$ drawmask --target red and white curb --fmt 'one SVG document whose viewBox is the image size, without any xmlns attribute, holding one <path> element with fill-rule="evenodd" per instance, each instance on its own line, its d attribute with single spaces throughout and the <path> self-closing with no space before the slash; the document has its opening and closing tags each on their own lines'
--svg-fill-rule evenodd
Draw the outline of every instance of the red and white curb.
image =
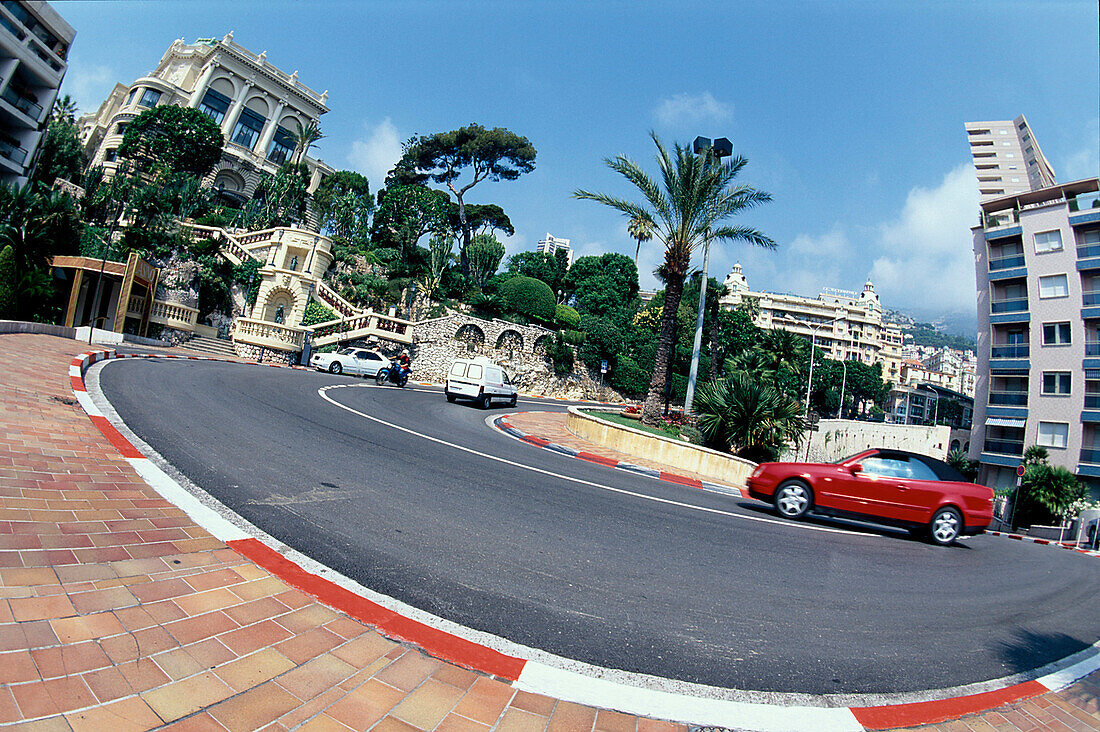
<svg viewBox="0 0 1100 732">
<path fill-rule="evenodd" d="M 749 497 L 744 491 L 734 486 L 705 481 L 674 473 L 641 466 L 556 444 L 545 438 L 524 433 L 509 422 L 508 418 L 517 412 L 491 419 L 493 426 L 509 435 L 529 444 L 574 458 L 651 477 L 663 481 L 743 498 Z"/>
<path fill-rule="evenodd" d="M 1034 544 L 1052 546 L 1095 557 L 1100 557 L 1100 551 L 1084 549 L 1079 548 L 1074 542 L 1063 542 L 997 531 L 987 531 L 986 534 Z"/>
<path fill-rule="evenodd" d="M 117 354 L 112 351 L 90 351 L 74 358 L 68 370 L 74 396 L 99 430 L 155 491 L 185 512 L 197 524 L 241 554 L 291 586 L 393 638 L 415 644 L 433 656 L 508 681 L 515 688 L 578 703 L 686 723 L 768 731 L 816 729 L 822 732 L 844 732 L 938 723 L 1064 688 L 1100 668 L 1100 642 L 1077 655 L 1050 674 L 999 688 L 932 700 L 904 701 L 919 698 L 921 694 L 894 695 L 900 703 L 868 706 L 841 706 L 826 697 L 728 690 L 595 667 L 462 627 L 373 592 L 286 547 L 237 516 L 232 522 L 188 491 L 139 450 L 94 404 L 84 384 L 84 373 L 92 364 L 112 358 L 171 358 L 249 364 L 216 358 L 149 354 Z M 954 690 L 940 690 L 922 695 L 945 695 Z M 986 689 L 997 682 L 975 685 Z"/>
</svg>

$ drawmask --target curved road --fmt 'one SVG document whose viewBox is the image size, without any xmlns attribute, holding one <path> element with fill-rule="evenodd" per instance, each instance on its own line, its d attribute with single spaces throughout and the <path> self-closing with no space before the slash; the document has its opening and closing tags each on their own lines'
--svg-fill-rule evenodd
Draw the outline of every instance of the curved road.
<svg viewBox="0 0 1100 732">
<path fill-rule="evenodd" d="M 780 521 L 762 503 L 699 491 L 569 458 L 519 442 L 485 426 L 486 411 L 447 402 L 436 389 L 380 387 L 349 377 L 212 362 L 136 360 L 108 362 L 99 374 L 100 386 L 126 424 L 192 481 L 276 538 L 370 588 L 455 622 L 586 663 L 728 688 L 821 694 L 906 692 L 978 682 L 1030 670 L 1078 651 L 1100 640 L 1100 563 L 1093 557 L 992 537 L 976 537 L 949 549 L 937 548 L 894 532 L 821 521 L 798 524 Z M 520 402 L 520 409 L 564 409 L 559 402 Z M 360 414 L 327 403 L 318 390 L 335 385 L 323 394 Z M 401 432 L 395 424 L 442 442 Z M 457 443 L 484 456 L 442 444 Z"/>
</svg>

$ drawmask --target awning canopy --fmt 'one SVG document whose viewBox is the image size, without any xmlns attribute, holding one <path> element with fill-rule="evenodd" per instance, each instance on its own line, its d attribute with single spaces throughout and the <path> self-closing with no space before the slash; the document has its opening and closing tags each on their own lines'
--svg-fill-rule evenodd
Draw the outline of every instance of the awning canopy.
<svg viewBox="0 0 1100 732">
<path fill-rule="evenodd" d="M 988 417 L 986 420 L 986 426 L 992 426 L 1009 427 L 1022 428 L 1025 426 L 1026 420 L 1017 418 L 995 417 Z"/>
</svg>

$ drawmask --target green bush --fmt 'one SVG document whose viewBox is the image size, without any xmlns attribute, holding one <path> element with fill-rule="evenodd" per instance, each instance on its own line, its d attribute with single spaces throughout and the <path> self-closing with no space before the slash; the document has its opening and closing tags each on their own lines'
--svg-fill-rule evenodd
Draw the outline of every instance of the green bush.
<svg viewBox="0 0 1100 732">
<path fill-rule="evenodd" d="M 581 321 L 581 317 L 575 309 L 567 305 L 561 304 L 557 304 L 555 310 L 555 318 L 558 323 L 574 330 L 578 328 Z"/>
<path fill-rule="evenodd" d="M 556 376 L 564 376 L 573 372 L 574 362 L 574 354 L 572 348 L 564 343 L 561 334 L 559 334 L 547 349 L 547 357 L 551 360 Z"/>
<path fill-rule="evenodd" d="M 579 346 L 585 342 L 585 333 L 578 330 L 564 330 L 562 333 L 562 337 L 565 343 L 575 346 Z"/>
<path fill-rule="evenodd" d="M 339 316 L 332 310 L 326 306 L 311 300 L 307 305 L 303 318 L 302 326 L 312 326 L 317 324 L 336 320 Z"/>
<path fill-rule="evenodd" d="M 499 294 L 509 310 L 541 320 L 546 321 L 550 320 L 554 317 L 557 304 L 554 294 L 550 287 L 540 280 L 530 277 L 518 276 L 507 280 L 499 288 Z"/>
<path fill-rule="evenodd" d="M 611 371 L 609 381 L 611 386 L 617 390 L 632 395 L 644 395 L 648 390 L 650 379 L 650 375 L 628 356 L 622 355 L 616 359 L 615 367 Z"/>
<path fill-rule="evenodd" d="M 16 293 L 14 249 L 8 244 L 0 252 L 0 317 L 6 317 L 15 311 Z"/>
</svg>

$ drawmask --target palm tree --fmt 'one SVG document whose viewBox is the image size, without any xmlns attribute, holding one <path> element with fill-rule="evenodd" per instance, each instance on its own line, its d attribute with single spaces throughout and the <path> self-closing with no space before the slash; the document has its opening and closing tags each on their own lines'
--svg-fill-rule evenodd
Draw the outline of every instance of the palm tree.
<svg viewBox="0 0 1100 732">
<path fill-rule="evenodd" d="M 295 163 L 301 163 L 310 148 L 317 141 L 325 137 L 321 132 L 316 121 L 311 120 L 308 124 L 304 125 L 296 119 L 295 124 L 296 130 L 290 133 L 291 138 L 295 143 Z"/>
<path fill-rule="evenodd" d="M 58 120 L 66 122 L 74 125 L 78 109 L 77 105 L 70 95 L 66 94 L 57 98 L 52 111 L 52 118 Z"/>
<path fill-rule="evenodd" d="M 718 226 L 721 222 L 745 210 L 771 200 L 770 195 L 746 185 L 733 185 L 734 180 L 748 161 L 739 156 L 722 163 L 715 163 L 711 155 L 699 156 L 677 143 L 671 155 L 655 134 L 650 133 L 658 151 L 656 158 L 661 173 L 659 182 L 650 177 L 634 162 L 624 156 L 605 159 L 606 164 L 639 189 L 646 203 L 641 204 L 605 194 L 579 190 L 573 194 L 576 198 L 596 201 L 615 209 L 632 218 L 644 218 L 654 222 L 653 236 L 665 246 L 664 268 L 666 280 L 665 297 L 653 374 L 643 408 L 642 421 L 653 426 L 659 417 L 661 394 L 668 376 L 668 354 L 673 345 L 677 313 L 693 251 L 707 240 L 744 241 L 767 248 L 774 248 L 775 243 L 755 229 L 730 225 Z"/>
<path fill-rule="evenodd" d="M 630 218 L 627 229 L 630 236 L 637 241 L 635 260 L 635 265 L 637 265 L 641 244 L 652 239 L 652 233 L 654 225 L 653 221 L 646 217 L 636 215 Z"/>
<path fill-rule="evenodd" d="M 797 443 L 803 434 L 805 426 L 800 403 L 744 373 L 738 373 L 731 377 L 701 384 L 695 402 L 699 428 L 711 445 L 757 462 L 776 460 L 787 445 Z"/>
</svg>

